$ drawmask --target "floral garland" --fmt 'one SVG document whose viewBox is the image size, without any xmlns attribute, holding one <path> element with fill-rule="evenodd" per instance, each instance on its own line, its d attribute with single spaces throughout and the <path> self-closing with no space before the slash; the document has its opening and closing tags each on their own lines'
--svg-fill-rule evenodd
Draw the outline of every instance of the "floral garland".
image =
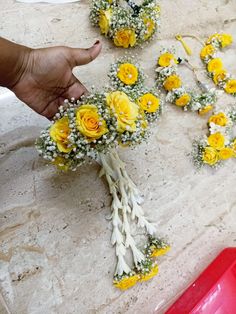
<svg viewBox="0 0 236 314">
<path fill-rule="evenodd" d="M 160 23 L 160 8 L 156 1 L 157 0 L 146 0 L 139 6 L 130 1 L 126 1 L 126 6 L 121 6 L 122 1 L 114 0 L 93 0 L 91 5 L 90 18 L 91 21 L 94 26 L 99 26 L 102 34 L 110 38 L 117 47 L 129 48 L 135 46 L 151 39 L 159 27 Z"/>
<path fill-rule="evenodd" d="M 156 230 L 155 225 L 149 222 L 145 216 L 141 206 L 142 196 L 126 171 L 124 163 L 119 158 L 116 148 L 119 144 L 126 146 L 136 145 L 147 139 L 150 122 L 155 121 L 161 116 L 162 103 L 157 93 L 153 93 L 144 87 L 144 76 L 142 70 L 130 59 L 121 59 L 112 65 L 109 74 L 112 87 L 103 92 L 94 93 L 77 101 L 73 99 L 65 102 L 64 106 L 60 107 L 59 112 L 50 126 L 42 132 L 36 143 L 36 147 L 42 157 L 62 170 L 74 170 L 89 159 L 95 160 L 101 167 L 100 176 L 105 176 L 112 196 L 111 211 L 111 219 L 113 228 L 111 242 L 115 249 L 117 264 L 114 276 L 114 285 L 123 290 L 128 288 L 139 282 L 148 280 L 157 274 L 158 268 L 155 258 L 169 251 L 169 247 L 164 241 L 154 237 Z M 130 228 L 131 223 L 142 229 L 146 235 L 146 243 L 143 249 L 139 249 L 136 244 Z M 133 267 L 129 266 L 125 259 L 128 248 L 133 254 Z"/>
<path fill-rule="evenodd" d="M 221 34 L 217 33 L 209 37 L 205 43 L 205 44 L 201 51 L 200 56 L 205 65 L 209 75 L 212 79 L 216 86 L 222 89 L 227 93 L 231 95 L 236 96 L 236 78 L 235 78 L 225 70 L 221 58 L 217 57 L 217 52 L 231 45 L 233 41 L 232 35 L 228 34 Z"/>
<path fill-rule="evenodd" d="M 233 127 L 236 122 L 236 108 L 231 109 L 227 110 L 218 110 L 209 118 L 208 123 L 209 135 L 205 136 L 201 139 L 194 142 L 193 149 L 193 160 L 197 168 L 201 168 L 203 165 L 207 165 L 211 167 L 216 167 L 220 165 L 223 161 L 233 157 L 234 159 L 236 156 L 236 138 L 233 133 Z"/>
<path fill-rule="evenodd" d="M 210 89 L 199 81 L 197 81 L 202 92 L 198 93 L 187 89 L 183 86 L 181 78 L 178 73 L 178 64 L 184 61 L 189 66 L 188 61 L 177 58 L 171 50 L 164 50 L 158 59 L 156 71 L 157 75 L 157 83 L 158 87 L 163 87 L 167 93 L 166 100 L 171 103 L 179 107 L 181 107 L 186 111 L 190 110 L 193 111 L 197 111 L 201 116 L 212 110 L 215 103 L 217 99 L 217 95 L 215 89 Z"/>
</svg>

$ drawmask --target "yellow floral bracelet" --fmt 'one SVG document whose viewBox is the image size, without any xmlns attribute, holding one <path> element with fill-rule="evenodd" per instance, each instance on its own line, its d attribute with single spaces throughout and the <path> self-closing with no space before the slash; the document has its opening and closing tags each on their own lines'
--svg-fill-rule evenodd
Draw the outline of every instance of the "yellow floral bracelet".
<svg viewBox="0 0 236 314">
<path fill-rule="evenodd" d="M 236 138 L 233 134 L 232 129 L 236 123 L 236 108 L 231 108 L 227 110 L 222 110 L 220 109 L 214 112 L 214 114 L 209 117 L 208 122 L 208 126 L 209 134 L 201 139 L 195 140 L 193 146 L 193 150 L 192 155 L 194 163 L 197 168 L 201 168 L 203 165 L 207 165 L 211 167 L 217 167 L 222 164 L 222 162 L 228 159 L 236 157 Z"/>
<path fill-rule="evenodd" d="M 101 33 L 112 40 L 117 47 L 130 48 L 147 41 L 153 37 L 153 36 L 159 28 L 160 22 L 160 8 L 156 0 L 146 0 L 140 5 L 136 5 L 130 1 L 125 1 L 127 2 L 126 6 L 117 0 L 93 0 L 91 5 L 90 18 L 91 21 L 94 26 L 99 26 Z"/>
<path fill-rule="evenodd" d="M 236 79 L 232 75 L 227 72 L 223 65 L 222 59 L 217 56 L 217 52 L 224 49 L 232 44 L 233 40 L 232 36 L 230 34 L 222 33 L 216 33 L 208 38 L 205 43 L 205 44 L 200 53 L 200 57 L 206 66 L 209 77 L 211 77 L 216 86 L 224 90 L 228 94 L 236 96 Z"/>
</svg>

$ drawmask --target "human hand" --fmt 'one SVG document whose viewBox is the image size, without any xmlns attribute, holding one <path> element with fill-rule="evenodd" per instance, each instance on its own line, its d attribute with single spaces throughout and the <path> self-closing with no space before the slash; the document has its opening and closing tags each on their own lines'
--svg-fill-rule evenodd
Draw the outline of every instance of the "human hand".
<svg viewBox="0 0 236 314">
<path fill-rule="evenodd" d="M 91 62 L 98 56 L 102 47 L 101 42 L 97 41 L 94 45 L 88 49 L 72 48 L 62 46 L 56 47 L 37 49 L 29 49 L 25 50 L 26 56 L 20 60 L 24 60 L 23 65 L 19 67 L 20 71 L 17 75 L 17 80 L 10 89 L 15 93 L 17 97 L 38 113 L 50 119 L 57 113 L 59 106 L 63 104 L 64 99 L 73 97 L 77 99 L 87 92 L 85 86 L 73 75 L 72 70 L 75 66 L 83 65 Z"/>
</svg>

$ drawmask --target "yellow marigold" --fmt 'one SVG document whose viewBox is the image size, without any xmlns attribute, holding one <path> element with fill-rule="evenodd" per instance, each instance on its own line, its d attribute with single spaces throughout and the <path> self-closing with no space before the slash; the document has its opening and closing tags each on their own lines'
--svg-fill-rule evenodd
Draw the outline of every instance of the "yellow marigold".
<svg viewBox="0 0 236 314">
<path fill-rule="evenodd" d="M 136 83 L 138 79 L 138 69 L 133 64 L 129 63 L 123 63 L 125 64 L 121 64 L 118 70 L 117 77 L 124 83 L 128 85 L 132 85 Z"/>
<path fill-rule="evenodd" d="M 50 135 L 52 139 L 56 142 L 58 149 L 60 152 L 67 153 L 71 151 L 73 147 L 70 144 L 68 137 L 69 136 L 71 131 L 69 127 L 69 121 L 68 117 L 63 117 L 55 122 L 50 128 Z"/>
<path fill-rule="evenodd" d="M 122 290 L 126 290 L 130 288 L 135 285 L 138 281 L 139 279 L 139 275 L 135 274 L 137 275 L 135 275 L 128 277 L 124 277 L 120 280 L 119 281 L 115 279 L 113 283 L 115 287 L 120 289 Z"/>
<path fill-rule="evenodd" d="M 206 57 L 211 56 L 215 53 L 215 49 L 213 45 L 209 44 L 207 45 L 205 45 L 202 49 L 200 53 L 200 55 L 201 59 L 205 59 Z"/>
<path fill-rule="evenodd" d="M 112 13 L 111 9 L 107 9 L 109 10 L 102 10 L 100 11 L 99 24 L 100 29 L 102 34 L 103 34 L 107 35 L 109 30 L 110 24 Z"/>
<path fill-rule="evenodd" d="M 128 130 L 128 131 L 133 132 L 136 130 L 136 120 L 138 119 L 139 111 L 138 105 L 130 101 L 129 97 L 123 92 L 117 91 L 107 94 L 106 98 L 107 104 L 111 109 L 115 116 L 116 116 L 118 125 L 117 128 L 118 132 L 122 133 Z"/>
<path fill-rule="evenodd" d="M 157 97 L 150 93 L 146 93 L 138 99 L 139 106 L 145 111 L 149 113 L 153 113 L 157 111 L 159 109 L 160 105 L 160 101 Z"/>
<path fill-rule="evenodd" d="M 230 79 L 232 80 L 228 80 L 225 87 L 224 88 L 226 92 L 226 93 L 231 94 L 235 94 L 236 92 L 236 79 Z"/>
<path fill-rule="evenodd" d="M 224 126 L 223 127 L 227 125 L 228 121 L 228 119 L 226 115 L 222 112 L 219 113 L 215 115 L 213 115 L 209 118 L 208 123 L 213 123 L 220 126 Z"/>
<path fill-rule="evenodd" d="M 105 120 L 102 119 L 98 113 L 97 107 L 95 105 L 89 104 L 84 104 L 77 109 L 76 114 L 76 123 L 77 127 L 81 134 L 85 136 L 90 141 L 92 141 L 98 139 L 103 135 L 108 132 L 107 126 Z"/>
<path fill-rule="evenodd" d="M 65 171 L 67 171 L 69 168 L 69 166 L 65 158 L 61 157 L 62 156 L 57 156 L 52 163 L 52 164 L 56 165 L 58 169 Z"/>
<path fill-rule="evenodd" d="M 174 55 L 168 52 L 161 54 L 158 60 L 158 64 L 162 67 L 167 67 L 171 65 L 173 63 L 177 63 L 177 61 L 174 56 Z"/>
<path fill-rule="evenodd" d="M 199 115 L 204 115 L 213 109 L 213 106 L 212 105 L 208 105 L 206 106 L 198 111 Z"/>
<path fill-rule="evenodd" d="M 167 77 L 163 84 L 164 88 L 168 91 L 170 91 L 174 89 L 176 89 L 180 87 L 181 87 L 182 83 L 180 77 L 177 75 L 169 75 L 171 76 Z"/>
<path fill-rule="evenodd" d="M 226 34 L 227 33 L 223 34 L 219 34 L 219 40 L 221 41 L 221 45 L 223 48 L 228 46 L 232 44 L 233 40 L 233 38 L 230 34 Z"/>
<path fill-rule="evenodd" d="M 143 20 L 144 23 L 146 27 L 145 35 L 144 36 L 144 40 L 148 40 L 153 34 L 155 30 L 155 23 L 152 19 L 145 17 Z"/>
<path fill-rule="evenodd" d="M 213 73 L 217 71 L 222 70 L 223 66 L 223 64 L 221 58 L 214 58 L 210 61 L 209 62 L 207 67 L 208 71 L 208 72 L 212 73 L 213 71 Z"/>
<path fill-rule="evenodd" d="M 158 265 L 155 264 L 151 269 L 149 273 L 145 274 L 141 274 L 140 277 L 139 281 L 141 282 L 150 280 L 151 279 L 155 276 L 157 275 L 158 271 Z"/>
<path fill-rule="evenodd" d="M 213 75 L 213 80 L 216 85 L 220 83 L 220 82 L 225 80 L 227 75 L 227 71 L 223 69 L 221 69 L 216 71 L 215 71 Z"/>
<path fill-rule="evenodd" d="M 152 253 L 150 257 L 156 257 L 164 255 L 170 250 L 170 246 L 167 246 L 163 248 L 152 248 L 154 249 L 150 248 L 152 249 Z"/>
<path fill-rule="evenodd" d="M 185 106 L 190 102 L 191 98 L 189 94 L 186 93 L 182 95 L 177 99 L 176 99 L 175 103 L 176 105 L 181 107 Z"/>
<path fill-rule="evenodd" d="M 212 147 L 216 149 L 220 149 L 224 147 L 225 141 L 225 137 L 219 132 L 212 134 L 208 137 L 208 144 Z"/>
<path fill-rule="evenodd" d="M 116 32 L 114 38 L 114 42 L 116 46 L 121 47 L 128 48 L 129 46 L 132 47 L 136 44 L 136 35 L 134 30 L 125 28 L 123 29 L 121 29 Z"/>
<path fill-rule="evenodd" d="M 204 163 L 211 165 L 213 165 L 217 163 L 219 159 L 219 157 L 218 153 L 216 149 L 212 147 L 206 147 L 203 153 L 202 159 Z"/>
<path fill-rule="evenodd" d="M 229 159 L 229 158 L 233 157 L 234 153 L 233 149 L 229 147 L 226 147 L 222 148 L 219 152 L 219 158 L 223 160 Z"/>
</svg>

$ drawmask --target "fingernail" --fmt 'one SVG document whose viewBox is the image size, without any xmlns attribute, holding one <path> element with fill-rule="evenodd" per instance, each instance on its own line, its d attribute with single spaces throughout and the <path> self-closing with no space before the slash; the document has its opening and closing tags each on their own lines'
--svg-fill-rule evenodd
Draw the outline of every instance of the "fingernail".
<svg viewBox="0 0 236 314">
<path fill-rule="evenodd" d="M 95 41 L 94 46 L 99 44 L 100 42 L 100 40 L 96 40 L 96 43 Z"/>
</svg>

